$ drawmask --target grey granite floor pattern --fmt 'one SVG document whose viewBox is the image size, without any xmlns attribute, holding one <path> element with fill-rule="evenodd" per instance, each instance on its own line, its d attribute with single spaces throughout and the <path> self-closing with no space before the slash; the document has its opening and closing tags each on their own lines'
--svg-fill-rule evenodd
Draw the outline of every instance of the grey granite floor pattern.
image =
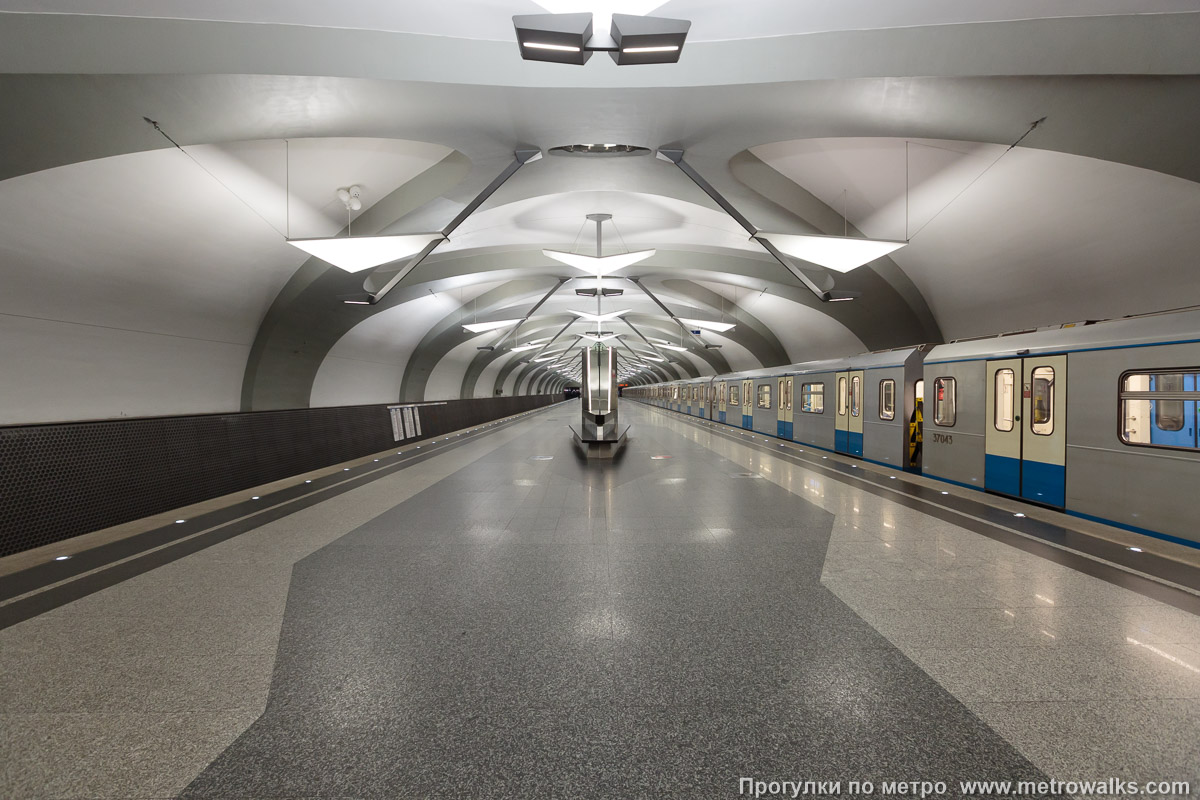
<svg viewBox="0 0 1200 800">
<path fill-rule="evenodd" d="M 869 780 L 1046 779 L 1033 766 L 819 583 L 833 516 L 766 480 L 730 477 L 741 469 L 636 413 L 635 438 L 615 465 L 586 464 L 574 455 L 560 411 L 537 431 L 501 448 L 303 560 L 294 569 L 267 712 L 185 789 L 184 798 L 649 797 L 737 797 L 741 776 L 769 780 Z"/>
</svg>

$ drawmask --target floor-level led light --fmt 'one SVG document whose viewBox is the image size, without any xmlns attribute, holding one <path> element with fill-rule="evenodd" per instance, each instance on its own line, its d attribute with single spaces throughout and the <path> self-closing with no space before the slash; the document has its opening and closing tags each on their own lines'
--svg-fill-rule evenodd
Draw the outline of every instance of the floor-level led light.
<svg viewBox="0 0 1200 800">
<path fill-rule="evenodd" d="M 730 323 L 713 321 L 690 318 L 679 318 L 680 321 L 699 328 L 716 332 L 724 332 L 734 328 L 736 324 Z"/>
<path fill-rule="evenodd" d="M 905 241 L 878 240 L 840 236 L 781 234 L 776 233 L 758 232 L 753 238 L 765 240 L 785 254 L 840 272 L 848 272 L 895 251 L 906 245 Z"/>
<path fill-rule="evenodd" d="M 608 256 L 591 256 L 552 250 L 542 250 L 543 255 L 594 276 L 604 276 L 623 268 L 642 261 L 654 255 L 657 251 L 652 249 Z"/>
<path fill-rule="evenodd" d="M 513 326 L 523 321 L 519 319 L 509 319 L 490 322 L 463 324 L 464 330 L 471 333 L 480 333 Z"/>
<path fill-rule="evenodd" d="M 311 239 L 287 239 L 289 244 L 348 272 L 359 272 L 417 254 L 433 241 L 446 238 L 440 233 L 387 236 L 353 236 Z"/>
</svg>

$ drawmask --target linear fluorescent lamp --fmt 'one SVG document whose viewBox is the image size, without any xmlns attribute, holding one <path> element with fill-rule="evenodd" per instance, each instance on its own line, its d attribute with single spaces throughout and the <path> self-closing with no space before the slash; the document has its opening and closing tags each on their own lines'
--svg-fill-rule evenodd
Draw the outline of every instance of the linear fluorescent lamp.
<svg viewBox="0 0 1200 800">
<path fill-rule="evenodd" d="M 590 256 L 551 250 L 543 250 L 543 255 L 580 270 L 590 275 L 603 276 L 646 259 L 656 254 L 656 250 L 652 249 L 602 257 Z"/>
<path fill-rule="evenodd" d="M 592 13 L 576 13 L 516 15 L 512 18 L 522 58 L 528 60 L 582 65 L 590 59 L 592 51 L 586 49 L 593 32 Z"/>
<path fill-rule="evenodd" d="M 510 327 L 523 321 L 519 319 L 509 319 L 496 321 L 466 324 L 462 326 L 465 330 L 471 333 L 481 333 L 502 328 Z"/>
<path fill-rule="evenodd" d="M 670 343 L 664 340 L 652 338 L 651 339 L 657 346 L 676 351 L 686 352 L 688 348 Z"/>
<path fill-rule="evenodd" d="M 303 239 L 287 239 L 289 244 L 350 273 L 361 271 L 417 254 L 432 242 L 446 238 L 440 233 L 388 236 L 363 236 Z"/>
<path fill-rule="evenodd" d="M 519 352 L 524 351 L 538 347 L 543 342 L 547 341 L 550 337 L 543 337 L 538 339 L 530 340 L 524 344 L 512 347 L 511 350 L 515 352 Z"/>
<path fill-rule="evenodd" d="M 614 13 L 609 33 L 619 49 L 610 53 L 611 58 L 619 65 L 674 63 L 678 61 L 690 27 L 691 21 L 665 18 Z"/>
<path fill-rule="evenodd" d="M 903 241 L 881 240 L 836 236 L 783 234 L 759 232 L 754 237 L 768 242 L 785 254 L 843 273 L 848 272 L 895 251 L 908 243 Z"/>
<path fill-rule="evenodd" d="M 678 318 L 683 322 L 699 328 L 716 332 L 725 332 L 735 327 L 734 323 L 719 322 L 689 318 Z"/>
<path fill-rule="evenodd" d="M 599 323 L 616 319 L 629 312 L 633 309 L 625 309 L 623 310 L 599 314 L 574 310 L 569 310 L 569 312 L 587 321 Z"/>
</svg>

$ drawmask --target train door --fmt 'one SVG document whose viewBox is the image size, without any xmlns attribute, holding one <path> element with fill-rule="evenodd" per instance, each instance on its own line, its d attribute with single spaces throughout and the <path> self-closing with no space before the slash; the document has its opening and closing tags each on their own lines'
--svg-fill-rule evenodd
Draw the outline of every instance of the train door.
<svg viewBox="0 0 1200 800">
<path fill-rule="evenodd" d="M 717 386 L 717 421 L 724 423 L 726 419 L 727 402 L 726 397 L 726 382 L 720 382 Z"/>
<path fill-rule="evenodd" d="M 986 373 L 985 486 L 987 490 L 1019 497 L 1055 507 L 1065 506 L 1066 386 L 1066 355 L 988 361 Z"/>
<path fill-rule="evenodd" d="M 792 440 L 793 430 L 793 420 L 792 399 L 793 377 L 778 378 L 777 405 L 777 436 L 788 440 Z"/>
<path fill-rule="evenodd" d="M 754 385 L 752 380 L 744 380 L 742 383 L 742 418 L 741 423 L 743 428 L 748 429 L 753 429 L 753 414 L 755 398 L 754 393 Z"/>
<path fill-rule="evenodd" d="M 864 372 L 860 370 L 836 373 L 835 451 L 861 457 L 863 453 L 863 400 Z"/>
</svg>

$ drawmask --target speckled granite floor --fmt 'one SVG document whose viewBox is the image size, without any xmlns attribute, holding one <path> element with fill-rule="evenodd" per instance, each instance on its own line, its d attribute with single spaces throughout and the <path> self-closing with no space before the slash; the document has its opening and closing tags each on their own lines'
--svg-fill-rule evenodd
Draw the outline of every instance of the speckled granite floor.
<svg viewBox="0 0 1200 800">
<path fill-rule="evenodd" d="M 729 478 L 741 469 L 684 438 L 643 423 L 619 464 L 581 463 L 559 425 L 547 424 L 406 501 L 303 560 L 294 568 L 267 712 L 182 793 L 187 798 L 299 796 L 404 797 L 734 797 L 742 776 L 769 780 L 1043 778 L 1041 772 L 819 583 L 834 516 L 767 480 Z"/>
<path fill-rule="evenodd" d="M 614 465 L 581 464 L 570 447 L 566 406 L 531 418 L 0 632 L 0 796 L 4 798 L 87 798 L 738 797 L 742 779 L 840 781 L 907 781 L 967 780 L 1200 779 L 1200 618 L 980 535 L 763 449 L 628 402 L 621 409 L 635 439 Z"/>
</svg>

